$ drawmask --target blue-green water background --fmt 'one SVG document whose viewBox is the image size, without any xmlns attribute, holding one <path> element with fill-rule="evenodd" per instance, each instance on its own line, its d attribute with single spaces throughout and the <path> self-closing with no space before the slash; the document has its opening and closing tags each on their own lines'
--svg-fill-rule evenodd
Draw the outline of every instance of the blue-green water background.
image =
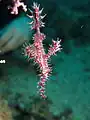
<svg viewBox="0 0 90 120">
<path fill-rule="evenodd" d="M 50 80 L 48 81 L 46 89 L 48 97 L 52 103 L 49 107 L 49 110 L 48 115 L 50 111 L 51 112 L 53 117 L 55 115 L 59 116 L 58 120 L 64 120 L 60 117 L 60 113 L 64 111 L 64 110 L 68 108 L 72 109 L 71 119 L 69 118 L 64 119 L 66 120 L 90 120 L 90 0 L 85 0 L 81 1 L 77 0 L 74 1 L 70 0 L 37 0 L 38 3 L 44 8 L 44 12 L 42 12 L 48 14 L 47 15 L 44 20 L 45 24 L 45 28 L 41 29 L 43 30 L 41 31 L 45 33 L 47 37 L 44 43 L 45 45 L 45 49 L 48 49 L 49 44 L 53 43 L 52 42 L 52 38 L 56 39 L 58 37 L 62 40 L 61 44 L 63 49 L 61 52 L 57 53 L 57 56 L 53 56 L 51 59 L 52 73 L 50 77 Z M 7 63 L 3 64 L 0 64 L 0 95 L 8 101 L 9 105 L 15 109 L 18 106 L 19 115 L 16 114 L 14 119 L 19 120 L 29 120 L 30 116 L 34 117 L 34 115 L 30 115 L 30 112 L 32 108 L 32 105 L 33 101 L 37 101 L 38 100 L 33 98 L 37 96 L 37 89 L 36 87 L 39 80 L 38 73 L 39 70 L 32 63 L 32 61 L 30 62 L 29 63 L 21 53 L 21 47 L 16 50 L 2 55 L 0 59 L 5 59 Z M 16 16 L 12 17 L 7 12 L 7 15 L 4 8 L 4 11 L 6 15 L 0 18 L 1 19 L 0 23 L 2 24 L 1 28 L 10 23 L 10 21 L 17 18 Z M 31 4 L 32 6 L 33 1 L 30 0 L 30 3 L 26 2 L 30 8 Z M 55 120 L 57 119 L 52 119 L 46 116 L 46 120 Z M 35 120 L 39 120 L 44 118 L 40 118 L 36 117 Z M 62 115 L 65 117 L 66 113 L 65 115 Z M 36 107 L 35 110 L 37 109 Z M 36 110 L 35 113 L 36 115 Z"/>
</svg>

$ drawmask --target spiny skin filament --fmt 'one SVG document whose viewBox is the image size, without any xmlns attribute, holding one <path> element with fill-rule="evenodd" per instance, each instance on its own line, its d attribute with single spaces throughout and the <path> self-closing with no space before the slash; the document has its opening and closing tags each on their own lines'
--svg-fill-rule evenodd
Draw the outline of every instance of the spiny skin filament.
<svg viewBox="0 0 90 120">
<path fill-rule="evenodd" d="M 8 9 L 11 9 L 11 14 L 13 14 L 17 15 L 18 13 L 18 9 L 21 5 L 22 7 L 22 8 L 26 13 L 27 9 L 27 6 L 23 4 L 25 3 L 20 1 L 22 0 L 12 0 L 12 2 L 13 6 L 8 6 Z"/>
</svg>

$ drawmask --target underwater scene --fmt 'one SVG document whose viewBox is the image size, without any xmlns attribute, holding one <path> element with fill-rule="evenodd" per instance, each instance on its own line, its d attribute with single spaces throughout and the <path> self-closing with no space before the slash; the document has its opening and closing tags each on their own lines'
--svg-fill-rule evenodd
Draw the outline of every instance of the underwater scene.
<svg viewBox="0 0 90 120">
<path fill-rule="evenodd" d="M 0 0 L 0 120 L 90 120 L 90 0 L 74 0 L 76 1 L 70 0 Z"/>
</svg>

